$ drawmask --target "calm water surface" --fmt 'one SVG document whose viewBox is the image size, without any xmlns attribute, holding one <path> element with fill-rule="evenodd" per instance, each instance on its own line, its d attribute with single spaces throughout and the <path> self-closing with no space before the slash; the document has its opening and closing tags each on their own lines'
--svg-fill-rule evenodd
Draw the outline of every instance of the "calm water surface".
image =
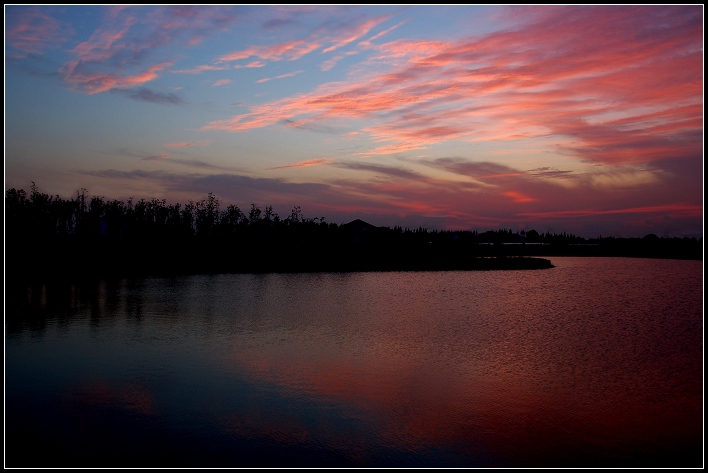
<svg viewBox="0 0 708 473">
<path fill-rule="evenodd" d="M 5 377 L 6 467 L 65 466 L 396 467 L 631 467 L 703 466 L 703 265 L 702 261 L 553 257 L 554 269 L 533 271 L 352 273 L 207 275 L 172 278 L 128 279 L 16 287 L 9 284 L 6 294 Z"/>
</svg>

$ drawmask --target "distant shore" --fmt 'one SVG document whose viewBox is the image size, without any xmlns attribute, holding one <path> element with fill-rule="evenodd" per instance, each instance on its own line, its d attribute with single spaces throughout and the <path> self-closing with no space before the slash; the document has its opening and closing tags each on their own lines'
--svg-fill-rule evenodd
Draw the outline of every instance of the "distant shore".
<svg viewBox="0 0 708 473">
<path fill-rule="evenodd" d="M 222 209 L 218 198 L 212 194 L 202 201 L 168 205 L 164 200 L 129 200 L 125 202 L 87 196 L 83 190 L 68 200 L 42 193 L 33 185 L 29 195 L 22 189 L 5 191 L 5 270 L 7 278 L 55 277 L 88 275 L 156 275 L 208 273 L 493 270 L 546 269 L 554 267 L 549 258 L 556 256 L 605 256 L 703 260 L 703 238 L 663 238 L 653 235 L 637 238 L 602 237 L 587 239 L 564 233 L 541 233 L 533 230 L 514 232 L 504 229 L 484 231 L 445 231 L 375 226 L 359 219 L 343 224 L 327 223 L 324 218 L 306 218 L 297 205 L 288 217 L 281 219 L 269 205 L 262 209 L 254 204 L 247 213 L 232 204 Z"/>
<path fill-rule="evenodd" d="M 220 256 L 217 247 L 179 255 L 179 249 L 167 244 L 158 249 L 130 246 L 104 248 L 70 245 L 64 247 L 46 246 L 40 249 L 10 252 L 6 258 L 6 273 L 10 278 L 23 280 L 36 278 L 89 277 L 173 276 L 195 274 L 246 273 L 368 272 L 401 271 L 480 271 L 503 270 L 536 270 L 554 268 L 550 259 L 538 257 L 516 256 L 466 256 L 433 249 L 421 249 L 407 248 L 403 251 L 390 248 L 346 248 L 336 253 L 330 248 L 320 252 L 313 249 L 291 252 L 289 248 L 255 247 L 244 254 L 234 251 L 225 251 Z"/>
</svg>

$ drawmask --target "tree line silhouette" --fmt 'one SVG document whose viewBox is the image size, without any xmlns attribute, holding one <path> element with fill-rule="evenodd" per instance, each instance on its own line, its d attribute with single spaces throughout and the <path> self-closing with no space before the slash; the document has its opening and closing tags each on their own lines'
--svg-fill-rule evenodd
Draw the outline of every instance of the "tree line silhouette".
<svg viewBox="0 0 708 473">
<path fill-rule="evenodd" d="M 5 215 L 6 274 L 18 276 L 78 274 L 168 274 L 190 272 L 234 272 L 483 269 L 541 268 L 553 265 L 537 256 L 569 255 L 606 256 L 639 256 L 702 259 L 702 238 L 660 238 L 655 235 L 628 239 L 607 237 L 588 240 L 571 234 L 530 231 L 513 232 L 503 229 L 482 232 L 431 230 L 425 228 L 377 227 L 358 219 L 345 224 L 328 223 L 324 217 L 306 218 L 299 206 L 294 206 L 288 217 L 282 218 L 269 206 L 261 207 L 253 203 L 247 212 L 232 204 L 223 208 L 217 196 L 210 192 L 204 200 L 169 204 L 164 199 L 110 200 L 100 196 L 91 196 L 82 188 L 70 200 L 44 194 L 32 183 L 29 195 L 22 189 L 6 190 Z"/>
</svg>

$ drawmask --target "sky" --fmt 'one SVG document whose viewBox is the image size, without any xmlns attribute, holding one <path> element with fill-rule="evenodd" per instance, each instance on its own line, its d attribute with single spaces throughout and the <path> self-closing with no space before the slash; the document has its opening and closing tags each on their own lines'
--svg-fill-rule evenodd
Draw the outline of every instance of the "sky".
<svg viewBox="0 0 708 473">
<path fill-rule="evenodd" d="M 41 192 L 69 199 L 83 187 L 89 195 L 121 200 L 155 198 L 182 204 L 216 194 L 223 208 L 232 203 L 247 212 L 251 205 L 269 206 L 284 219 L 298 205 L 304 216 L 341 224 L 359 217 L 375 225 L 447 230 L 568 232 L 582 237 L 703 236 L 703 5 L 587 6 L 304 5 L 286 6 L 69 6 L 5 5 L 5 188 L 28 189 L 33 181 Z"/>
</svg>

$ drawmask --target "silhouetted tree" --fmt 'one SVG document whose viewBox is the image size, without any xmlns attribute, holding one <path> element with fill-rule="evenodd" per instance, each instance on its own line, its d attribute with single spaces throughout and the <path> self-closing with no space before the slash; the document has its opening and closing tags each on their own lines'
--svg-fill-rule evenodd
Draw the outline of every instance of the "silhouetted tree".
<svg viewBox="0 0 708 473">
<path fill-rule="evenodd" d="M 254 203 L 251 207 L 249 214 L 249 221 L 252 225 L 253 224 L 259 221 L 262 213 L 261 209 Z"/>
<path fill-rule="evenodd" d="M 197 235 L 204 237 L 213 235 L 215 232 L 218 225 L 220 203 L 217 197 L 213 193 L 209 193 L 207 199 L 199 202 L 196 208 L 197 215 L 196 220 L 196 229 Z"/>
<path fill-rule="evenodd" d="M 292 209 L 291 213 L 287 220 L 288 220 L 288 223 L 293 224 L 297 224 L 301 222 L 302 220 L 302 212 L 300 206 L 294 206 Z"/>
</svg>

